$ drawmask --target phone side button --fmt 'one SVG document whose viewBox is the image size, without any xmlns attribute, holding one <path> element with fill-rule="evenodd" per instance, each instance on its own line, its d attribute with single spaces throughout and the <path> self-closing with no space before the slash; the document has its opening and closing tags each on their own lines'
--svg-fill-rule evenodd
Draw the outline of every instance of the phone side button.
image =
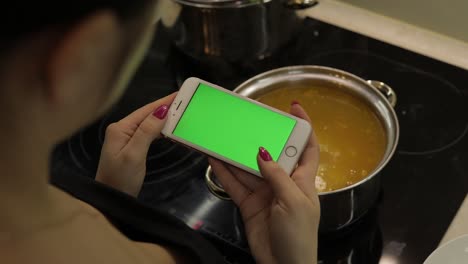
<svg viewBox="0 0 468 264">
<path fill-rule="evenodd" d="M 289 157 L 293 157 L 297 154 L 297 150 L 294 146 L 290 146 L 286 148 L 285 154 Z"/>
</svg>

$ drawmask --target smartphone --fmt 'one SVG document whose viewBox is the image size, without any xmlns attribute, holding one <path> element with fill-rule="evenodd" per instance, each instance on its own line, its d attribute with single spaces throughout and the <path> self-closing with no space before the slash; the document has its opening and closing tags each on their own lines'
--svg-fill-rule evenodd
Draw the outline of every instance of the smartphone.
<svg viewBox="0 0 468 264">
<path fill-rule="evenodd" d="M 259 147 L 264 147 L 276 162 L 290 175 L 293 171 L 303 151 L 311 133 L 311 125 L 304 120 L 228 90 L 197 78 L 191 78 L 185 80 L 169 110 L 166 124 L 161 133 L 168 138 L 261 177 L 257 162 Z"/>
</svg>

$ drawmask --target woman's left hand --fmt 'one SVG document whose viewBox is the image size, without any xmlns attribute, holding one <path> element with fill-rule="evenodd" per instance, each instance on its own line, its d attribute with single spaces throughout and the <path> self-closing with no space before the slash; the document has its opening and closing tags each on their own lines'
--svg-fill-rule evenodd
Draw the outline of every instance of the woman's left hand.
<svg viewBox="0 0 468 264">
<path fill-rule="evenodd" d="M 97 181 L 101 182 L 121 191 L 136 197 L 140 192 L 146 172 L 146 161 L 148 149 L 153 141 L 160 137 L 160 133 L 166 121 L 166 115 L 170 106 L 177 93 L 174 93 L 147 105 L 135 111 L 123 119 L 115 123 L 110 124 L 107 128 L 96 177 Z"/>
</svg>

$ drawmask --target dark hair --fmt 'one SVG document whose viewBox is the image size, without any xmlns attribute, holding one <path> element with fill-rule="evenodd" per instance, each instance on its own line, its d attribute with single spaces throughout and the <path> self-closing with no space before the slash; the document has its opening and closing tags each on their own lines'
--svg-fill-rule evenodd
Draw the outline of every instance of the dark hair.
<svg viewBox="0 0 468 264">
<path fill-rule="evenodd" d="M 65 26 L 70 25 L 89 14 L 101 9 L 109 9 L 115 12 L 119 18 L 124 20 L 136 14 L 145 7 L 149 0 L 73 0 L 69 1 L 63 0 L 58 0 L 54 1 L 48 0 L 41 0 L 23 1 L 17 0 L 15 4 L 14 1 L 7 1 L 1 5 L 2 11 L 2 15 L 0 18 L 1 27 L 3 31 L 0 35 L 0 53 L 30 34 L 41 30 L 49 26 Z"/>
</svg>

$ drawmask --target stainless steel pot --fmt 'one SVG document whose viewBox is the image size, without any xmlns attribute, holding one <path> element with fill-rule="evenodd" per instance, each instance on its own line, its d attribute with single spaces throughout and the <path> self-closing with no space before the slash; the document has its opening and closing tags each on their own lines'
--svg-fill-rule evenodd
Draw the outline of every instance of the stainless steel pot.
<svg viewBox="0 0 468 264">
<path fill-rule="evenodd" d="M 303 9 L 314 5 L 318 2 L 314 0 L 164 0 L 172 2 L 163 18 L 163 23 L 171 32 L 176 46 L 188 55 L 198 60 L 204 61 L 221 60 L 229 62 L 235 62 L 259 59 L 266 57 L 290 40 L 299 29 L 301 18 L 296 14 L 295 9 Z"/>
<path fill-rule="evenodd" d="M 256 98 L 276 88 L 295 84 L 330 87 L 344 90 L 368 102 L 381 121 L 386 132 L 387 146 L 383 157 L 377 168 L 361 181 L 345 188 L 333 191 L 320 193 L 319 197 L 321 205 L 321 217 L 319 231 L 323 233 L 339 230 L 353 223 L 366 213 L 376 203 L 380 190 L 380 172 L 391 158 L 397 146 L 399 135 L 399 126 L 396 114 L 393 109 L 397 100 L 396 95 L 390 87 L 382 82 L 370 80 L 366 81 L 350 73 L 333 68 L 318 66 L 293 66 L 273 70 L 256 76 L 243 83 L 234 90 L 238 93 L 252 98 Z M 206 175 L 207 186 L 215 195 L 222 199 L 230 199 L 208 169 Z"/>
</svg>

